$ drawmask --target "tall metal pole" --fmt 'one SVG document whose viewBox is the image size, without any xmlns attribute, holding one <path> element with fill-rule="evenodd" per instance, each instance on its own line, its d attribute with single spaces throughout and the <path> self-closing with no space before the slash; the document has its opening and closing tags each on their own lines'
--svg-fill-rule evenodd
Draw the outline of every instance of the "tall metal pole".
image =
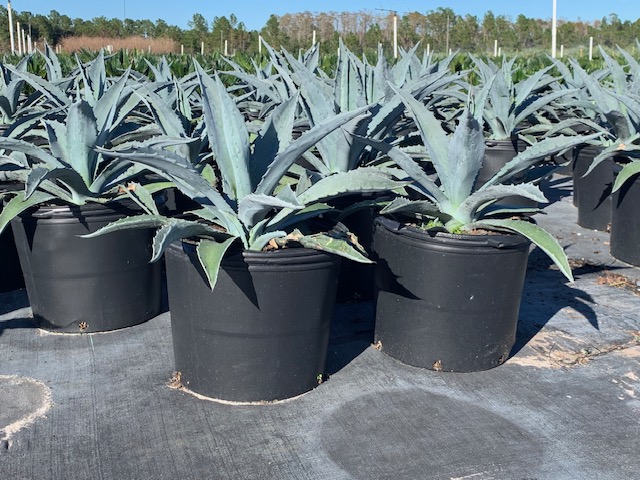
<svg viewBox="0 0 640 480">
<path fill-rule="evenodd" d="M 398 20 L 397 16 L 398 15 L 394 13 L 393 24 L 393 32 L 394 52 L 394 58 L 398 59 L 398 39 L 397 30 L 398 25 L 397 20 Z"/>
<path fill-rule="evenodd" d="M 557 33 L 557 0 L 553 0 L 552 9 L 553 9 L 552 14 L 552 44 L 551 51 L 552 58 L 556 58 Z"/>
<path fill-rule="evenodd" d="M 18 55 L 22 55 L 22 44 L 20 34 L 21 36 L 20 22 L 17 21 L 16 23 L 17 39 L 18 51 Z"/>
<path fill-rule="evenodd" d="M 449 52 L 449 47 L 450 29 L 450 21 L 449 14 L 447 14 L 446 36 L 446 52 Z"/>
<path fill-rule="evenodd" d="M 10 0 L 8 0 L 7 5 L 8 14 L 9 26 L 10 40 L 11 50 L 12 54 L 15 54 L 15 48 L 14 31 L 13 20 L 12 9 Z"/>
</svg>

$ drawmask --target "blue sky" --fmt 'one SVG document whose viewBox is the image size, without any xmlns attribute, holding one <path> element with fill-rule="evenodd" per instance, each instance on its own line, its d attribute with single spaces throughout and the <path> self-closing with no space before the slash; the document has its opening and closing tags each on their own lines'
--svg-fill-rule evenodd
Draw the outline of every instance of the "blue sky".
<svg viewBox="0 0 640 480">
<path fill-rule="evenodd" d="M 154 20 L 161 18 L 171 24 L 185 28 L 194 13 L 201 13 L 209 22 L 216 16 L 229 16 L 232 12 L 250 29 L 259 29 L 264 25 L 271 13 L 280 14 L 307 11 L 354 11 L 381 8 L 395 9 L 399 12 L 416 11 L 424 13 L 442 6 L 451 8 L 458 14 L 472 14 L 481 18 L 488 9 L 495 14 L 505 14 L 514 18 L 520 14 L 536 18 L 551 18 L 552 0 L 515 1 L 511 0 L 430 0 L 424 1 L 412 0 L 385 2 L 378 0 L 325 1 L 285 0 L 274 2 L 251 0 L 239 0 L 235 2 L 225 2 L 206 0 L 115 0 L 108 1 L 50 0 L 12 0 L 12 7 L 17 10 L 47 15 L 53 9 L 72 18 L 90 19 L 101 16 L 122 18 L 125 11 L 128 18 Z M 615 13 L 623 20 L 634 21 L 640 17 L 640 0 L 558 0 L 558 17 L 562 19 L 591 21 Z"/>
</svg>

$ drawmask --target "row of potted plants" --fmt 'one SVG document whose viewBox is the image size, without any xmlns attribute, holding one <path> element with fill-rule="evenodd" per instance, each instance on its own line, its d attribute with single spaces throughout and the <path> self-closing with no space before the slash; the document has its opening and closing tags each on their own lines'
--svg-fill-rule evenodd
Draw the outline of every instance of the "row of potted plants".
<svg viewBox="0 0 640 480">
<path fill-rule="evenodd" d="M 501 364 L 513 345 L 530 241 L 546 252 L 570 281 L 572 273 L 560 244 L 531 219 L 546 200 L 538 181 L 559 166 L 548 157 L 610 137 L 603 110 L 580 97 L 598 86 L 614 98 L 601 72 L 586 76 L 573 64 L 575 76 L 585 84 L 580 89 L 545 70 L 514 84 L 511 61 L 499 65 L 474 59 L 479 84 L 470 85 L 465 72 L 450 73 L 447 59 L 419 58 L 412 49 L 391 67 L 381 54 L 374 66 L 342 46 L 338 67 L 333 78 L 318 69 L 317 48 L 297 57 L 267 47 L 271 61 L 249 73 L 229 61 L 231 71 L 208 73 L 196 63 L 194 74 L 176 79 L 164 61 L 154 68 L 153 81 L 127 69 L 119 78 L 107 78 L 102 54 L 67 77 L 60 75 L 53 52 L 44 51 L 50 68 L 46 80 L 7 64 L 3 68 L 20 87 L 17 96 L 23 107 L 0 139 L 0 171 L 15 188 L 5 191 L 0 230 L 12 224 L 34 317 L 40 326 L 59 331 L 88 333 L 130 326 L 156 316 L 160 307 L 161 258 L 165 258 L 176 368 L 185 387 L 211 397 L 235 401 L 270 401 L 293 397 L 314 387 L 323 369 L 340 266 L 339 260 L 376 264 L 376 338 L 384 352 L 410 364 L 438 370 L 474 372 Z M 358 211 L 376 219 L 363 228 L 374 231 L 373 245 L 361 245 L 354 233 Z M 621 185 L 640 171 L 627 164 L 618 178 Z M 620 66 L 630 89 L 635 88 L 629 68 Z M 597 112 L 595 117 L 568 116 L 580 109 Z M 222 74 L 235 79 L 230 88 L 221 81 Z"/>
</svg>

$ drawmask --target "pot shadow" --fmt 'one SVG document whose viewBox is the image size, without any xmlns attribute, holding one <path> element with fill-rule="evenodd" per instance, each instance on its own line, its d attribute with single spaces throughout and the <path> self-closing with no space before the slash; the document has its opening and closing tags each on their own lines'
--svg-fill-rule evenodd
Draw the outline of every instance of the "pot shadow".
<svg viewBox="0 0 640 480">
<path fill-rule="evenodd" d="M 574 192 L 572 177 L 568 176 L 562 176 L 558 175 L 550 179 L 543 181 L 541 185 L 541 189 L 548 200 L 548 205 L 556 203 L 567 197 L 572 196 Z"/>
<path fill-rule="evenodd" d="M 25 288 L 20 289 L 8 292 L 4 292 L 0 294 L 0 315 L 4 315 L 10 312 L 18 310 L 24 308 L 29 307 L 29 301 L 26 290 Z"/>
<path fill-rule="evenodd" d="M 588 323 L 592 327 L 599 330 L 598 316 L 592 306 L 595 302 L 591 295 L 578 288 L 572 287 L 546 254 L 536 247 L 530 254 L 526 278 L 520 308 L 519 319 L 515 345 L 512 349 L 510 356 L 514 356 L 563 308 L 570 307 L 580 314 Z M 573 269 L 573 273 L 575 277 L 592 274 L 611 269 L 611 267 L 586 263 Z"/>
<path fill-rule="evenodd" d="M 377 288 L 386 292 L 391 292 L 400 296 L 413 300 L 421 300 L 414 293 L 409 290 L 398 281 L 400 277 L 394 274 L 389 266 L 387 261 L 376 256 L 371 258 L 376 262 L 375 275 L 375 284 Z"/>
<path fill-rule="evenodd" d="M 225 261 L 221 264 L 218 274 L 219 276 L 223 275 L 229 278 L 237 287 L 251 302 L 257 309 L 260 309 L 257 292 L 254 285 L 253 278 L 250 273 L 248 265 L 244 262 L 240 253 L 236 254 L 235 253 L 228 256 Z M 194 248 L 189 247 L 188 249 L 183 245 L 183 252 L 187 255 L 192 266 L 196 269 L 204 285 L 209 288 L 208 279 Z"/>
<path fill-rule="evenodd" d="M 20 318 L 14 318 L 8 320 L 0 321 L 0 337 L 4 334 L 5 330 L 28 329 L 34 329 L 38 327 L 34 319 L 29 317 L 24 317 Z"/>
<path fill-rule="evenodd" d="M 375 301 L 370 301 L 339 304 L 335 305 L 332 318 L 331 329 L 325 369 L 325 373 L 330 376 L 336 373 L 346 366 L 371 346 L 374 340 L 375 312 Z"/>
</svg>

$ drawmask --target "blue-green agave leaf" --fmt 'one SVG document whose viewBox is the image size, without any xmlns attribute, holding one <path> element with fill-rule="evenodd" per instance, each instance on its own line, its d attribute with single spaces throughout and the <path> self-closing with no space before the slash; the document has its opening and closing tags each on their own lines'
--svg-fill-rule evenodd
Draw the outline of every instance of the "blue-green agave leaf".
<svg viewBox="0 0 640 480">
<path fill-rule="evenodd" d="M 527 238 L 548 255 L 570 282 L 574 281 L 570 266 L 566 254 L 561 246 L 553 236 L 540 227 L 532 223 L 521 220 L 506 220 L 484 219 L 473 226 L 477 226 L 492 229 L 492 227 L 512 231 L 520 234 Z"/>
<path fill-rule="evenodd" d="M 218 242 L 214 240 L 205 239 L 201 239 L 196 247 L 196 251 L 199 259 L 207 278 L 210 288 L 213 290 L 216 284 L 221 263 L 226 252 L 236 239 L 233 236 L 221 242 Z"/>
<path fill-rule="evenodd" d="M 628 181 L 633 177 L 640 174 L 640 161 L 633 161 L 625 165 L 624 165 L 622 169 L 618 174 L 615 180 L 613 187 L 613 192 L 618 190 Z"/>
<path fill-rule="evenodd" d="M 25 197 L 25 191 L 19 192 L 5 204 L 0 212 L 0 233 L 4 230 L 11 220 L 31 207 L 45 203 L 55 198 L 55 196 L 45 192 L 36 191 L 36 192 L 28 198 Z"/>
<path fill-rule="evenodd" d="M 227 92 L 225 87 L 217 75 L 213 79 L 204 72 L 198 63 L 194 60 L 201 88 L 202 103 L 209 141 L 222 177 L 223 189 L 233 200 L 239 201 L 253 191 L 249 170 L 250 154 L 249 135 L 243 118 L 234 101 Z"/>
<path fill-rule="evenodd" d="M 362 167 L 351 171 L 334 174 L 323 178 L 309 188 L 304 192 L 298 196 L 300 202 L 307 204 L 335 197 L 357 193 L 363 193 L 386 192 L 409 185 L 411 182 L 401 182 L 393 180 L 390 176 L 375 168 L 370 168 Z"/>
</svg>

